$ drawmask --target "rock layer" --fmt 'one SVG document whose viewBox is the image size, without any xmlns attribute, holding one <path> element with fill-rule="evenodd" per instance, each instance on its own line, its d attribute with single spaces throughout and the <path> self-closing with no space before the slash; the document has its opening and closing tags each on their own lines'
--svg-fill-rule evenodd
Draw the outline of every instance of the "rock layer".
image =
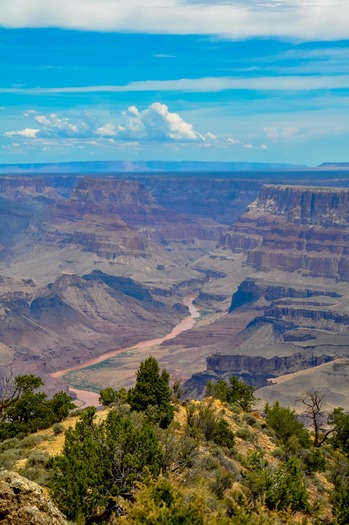
<svg viewBox="0 0 349 525">
<path fill-rule="evenodd" d="M 299 271 L 306 275 L 321 276 L 349 281 L 349 226 L 348 215 L 349 193 L 348 189 L 265 185 L 256 201 L 250 205 L 249 209 L 220 241 L 224 246 L 235 251 L 245 251 L 247 255 L 246 263 L 259 270 L 280 269 L 286 271 Z"/>
</svg>

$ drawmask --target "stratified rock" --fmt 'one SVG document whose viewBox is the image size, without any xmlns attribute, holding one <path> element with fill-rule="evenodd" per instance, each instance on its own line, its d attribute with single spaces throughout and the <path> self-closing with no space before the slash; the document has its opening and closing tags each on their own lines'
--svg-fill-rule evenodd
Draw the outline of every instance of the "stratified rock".
<svg viewBox="0 0 349 525">
<path fill-rule="evenodd" d="M 0 523 L 4 525 L 67 525 L 68 523 L 64 516 L 55 506 L 39 485 L 13 472 L 4 471 L 0 473 Z"/>
<path fill-rule="evenodd" d="M 298 271 L 305 275 L 338 279 L 349 281 L 349 251 L 348 247 L 349 231 L 348 211 L 349 203 L 349 189 L 294 186 L 282 186 L 264 185 L 256 201 L 249 206 L 249 211 L 241 216 L 239 220 L 221 240 L 222 244 L 236 252 L 247 252 L 247 264 L 259 270 L 278 269 L 291 272 Z"/>
</svg>

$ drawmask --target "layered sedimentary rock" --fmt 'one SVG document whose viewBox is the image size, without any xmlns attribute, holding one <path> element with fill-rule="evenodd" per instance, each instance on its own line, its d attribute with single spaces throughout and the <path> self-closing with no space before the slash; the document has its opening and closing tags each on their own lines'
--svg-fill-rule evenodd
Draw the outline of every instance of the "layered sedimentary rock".
<svg viewBox="0 0 349 525">
<path fill-rule="evenodd" d="M 221 233 L 221 226 L 213 221 L 202 221 L 160 207 L 143 185 L 137 182 L 84 177 L 66 200 L 39 179 L 27 180 L 19 177 L 13 180 L 5 178 L 0 183 L 0 196 L 3 200 L 2 254 L 0 251 L 0 271 L 2 276 L 0 284 L 0 364 L 19 373 L 29 371 L 43 375 L 70 366 L 111 350 L 127 347 L 143 339 L 150 339 L 165 334 L 189 312 L 182 304 L 182 295 L 196 288 L 208 278 L 205 274 L 191 269 L 188 263 L 214 247 Z"/>
<path fill-rule="evenodd" d="M 249 209 L 220 241 L 224 246 L 234 251 L 244 251 L 247 255 L 246 263 L 258 270 L 279 269 L 292 272 L 299 271 L 306 275 L 339 279 L 349 281 L 349 224 L 348 217 L 349 189 L 265 185 L 262 189 L 256 201 L 250 205 Z"/>
<path fill-rule="evenodd" d="M 174 211 L 203 218 L 211 218 L 228 225 L 234 223 L 256 197 L 262 183 L 255 180 L 245 180 L 223 179 L 216 175 L 211 177 L 174 177 L 169 175 L 165 177 L 155 176 L 140 176 L 136 177 L 156 199 L 161 206 Z"/>
<path fill-rule="evenodd" d="M 225 341 L 221 338 L 207 344 L 213 351 L 207 359 L 207 371 L 194 375 L 188 386 L 195 395 L 202 393 L 205 380 L 238 375 L 258 386 L 266 385 L 269 379 L 317 367 L 331 360 L 349 357 L 349 312 L 347 300 L 349 291 L 347 267 L 349 263 L 349 193 L 348 189 L 280 186 L 266 185 L 249 208 L 221 239 L 224 250 L 241 253 L 243 263 L 249 270 L 249 276 L 241 281 L 233 295 L 229 311 L 224 321 L 230 328 Z M 233 327 L 240 324 L 245 313 L 247 323 L 233 338 Z M 211 327 L 215 331 L 216 321 Z"/>
<path fill-rule="evenodd" d="M 132 255 L 140 257 L 149 257 L 150 242 L 162 243 L 166 245 L 171 242 L 186 244 L 193 244 L 197 241 L 217 242 L 222 228 L 212 221 L 207 223 L 165 209 L 158 205 L 153 197 L 147 192 L 142 184 L 132 181 L 84 178 L 72 192 L 69 200 L 58 205 L 51 213 L 54 220 L 50 220 L 50 226 L 44 225 L 39 233 L 42 242 L 67 244 L 68 242 L 81 244 L 86 251 L 94 252 L 105 259 L 114 259 L 122 254 Z"/>
</svg>

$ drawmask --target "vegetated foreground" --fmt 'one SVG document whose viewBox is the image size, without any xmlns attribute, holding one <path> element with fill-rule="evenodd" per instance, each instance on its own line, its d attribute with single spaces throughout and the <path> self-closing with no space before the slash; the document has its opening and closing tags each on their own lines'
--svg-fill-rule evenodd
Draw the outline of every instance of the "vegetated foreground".
<svg viewBox="0 0 349 525">
<path fill-rule="evenodd" d="M 228 382 L 222 380 L 208 386 L 208 396 L 202 401 L 180 401 L 183 386 L 178 381 L 170 385 L 168 372 L 160 369 L 156 360 L 151 357 L 143 362 L 138 371 L 134 388 L 115 390 L 109 388 L 101 391 L 101 400 L 107 408 L 98 413 L 90 406 L 73 419 L 69 418 L 45 430 L 25 436 L 34 428 L 30 426 L 15 437 L 9 437 L 15 422 L 21 419 L 18 407 L 31 407 L 33 419 L 40 428 L 50 425 L 50 420 L 38 422 L 46 401 L 35 393 L 35 377 L 24 376 L 14 379 L 12 394 L 2 400 L 0 448 L 0 485 L 3 497 L 0 503 L 0 515 L 3 523 L 40 523 L 67 524 L 66 518 L 80 525 L 91 523 L 120 524 L 217 525 L 322 523 L 344 525 L 349 521 L 349 490 L 347 481 L 349 472 L 348 443 L 349 416 L 340 409 L 333 410 L 327 421 L 331 431 L 323 432 L 322 397 L 317 391 L 302 400 L 311 408 L 318 407 L 310 434 L 289 408 L 284 408 L 277 403 L 265 407 L 265 418 L 253 409 L 255 398 L 254 388 L 235 377 Z M 22 475 L 45 486 L 58 509 L 37 487 L 8 470 L 15 469 Z M 14 394 L 19 386 L 22 390 L 19 396 Z"/>
</svg>

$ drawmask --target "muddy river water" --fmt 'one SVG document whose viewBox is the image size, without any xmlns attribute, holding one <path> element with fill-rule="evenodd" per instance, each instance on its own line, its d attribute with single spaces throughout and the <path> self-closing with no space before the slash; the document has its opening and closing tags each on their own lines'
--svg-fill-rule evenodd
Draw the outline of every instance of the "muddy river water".
<svg viewBox="0 0 349 525">
<path fill-rule="evenodd" d="M 83 369 L 90 366 L 100 363 L 119 354 L 132 350 L 139 350 L 146 349 L 148 354 L 152 347 L 155 347 L 163 342 L 174 338 L 180 333 L 191 329 L 195 323 L 195 320 L 201 315 L 197 309 L 193 304 L 194 298 L 192 297 L 184 299 L 183 304 L 189 308 L 190 315 L 177 324 L 166 336 L 150 340 L 142 341 L 132 346 L 108 352 L 97 357 L 84 362 L 69 368 L 55 372 L 50 375 L 53 377 L 60 377 L 69 372 Z M 69 390 L 73 393 L 75 393 L 78 399 L 84 402 L 84 406 L 99 406 L 98 397 L 99 399 L 99 394 L 92 392 L 69 387 Z"/>
</svg>

